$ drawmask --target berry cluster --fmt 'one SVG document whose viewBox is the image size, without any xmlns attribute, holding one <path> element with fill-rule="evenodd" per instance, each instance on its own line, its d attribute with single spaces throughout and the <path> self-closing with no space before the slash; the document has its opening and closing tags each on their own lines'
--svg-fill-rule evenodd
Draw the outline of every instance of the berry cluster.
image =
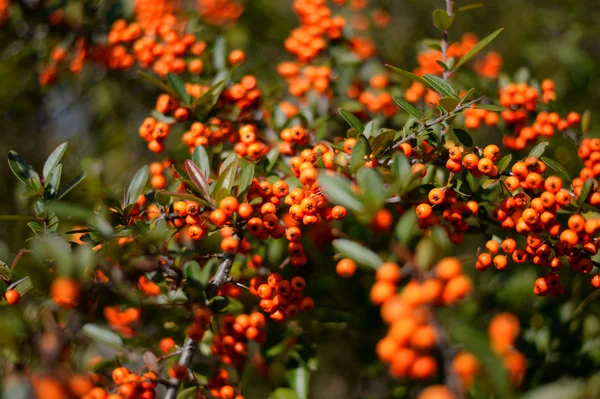
<svg viewBox="0 0 600 399">
<path fill-rule="evenodd" d="M 317 0 L 295 0 L 293 4 L 293 8 L 300 20 L 300 26 L 292 31 L 289 37 L 285 40 L 284 45 L 286 50 L 297 57 L 300 62 L 305 63 L 313 59 L 327 47 L 327 39 L 333 40 L 341 38 L 342 30 L 345 24 L 345 19 L 339 16 L 331 17 L 331 10 L 327 5 L 325 1 Z"/>
<path fill-rule="evenodd" d="M 306 286 L 306 282 L 303 277 L 298 276 L 294 277 L 290 280 L 286 280 L 279 273 L 271 273 L 267 278 L 266 284 L 262 278 L 256 277 L 251 280 L 250 293 L 261 298 L 260 307 L 265 313 L 269 314 L 271 319 L 279 322 L 283 321 L 286 317 L 294 317 L 301 311 L 306 312 L 311 311 L 314 307 L 314 300 L 310 297 L 304 296 L 303 291 Z"/>
<path fill-rule="evenodd" d="M 211 348 L 214 355 L 218 355 L 223 364 L 230 364 L 238 369 L 242 367 L 248 354 L 248 341 L 254 341 L 260 343 L 264 343 L 266 339 L 266 335 L 264 329 L 266 321 L 264 315 L 258 312 L 248 314 L 241 314 L 237 316 L 228 315 L 223 318 L 219 333 L 215 335 Z"/>
<path fill-rule="evenodd" d="M 155 399 L 156 395 L 155 388 L 158 383 L 158 376 L 153 372 L 147 372 L 140 376 L 131 372 L 127 367 L 118 367 L 112 371 L 112 378 L 114 382 L 118 387 L 117 394 L 98 396 L 90 396 L 90 399 L 96 399 L 100 398 L 111 399 Z"/>
<path fill-rule="evenodd" d="M 130 338 L 135 334 L 135 331 L 131 325 L 139 320 L 141 316 L 141 310 L 133 307 L 122 310 L 121 311 L 119 306 L 106 306 L 103 311 L 104 316 L 112 328 L 122 336 Z"/>
<path fill-rule="evenodd" d="M 535 120 L 529 127 L 528 122 L 532 113 L 536 111 L 540 98 L 539 90 L 523 82 L 516 84 L 510 83 L 500 90 L 500 104 L 506 108 L 501 114 L 502 119 L 513 131 L 515 135 L 504 135 L 503 144 L 509 149 L 523 150 L 529 144 L 536 141 L 538 137 L 552 137 L 556 130 L 562 132 L 580 122 L 580 117 L 578 113 L 574 112 L 569 113 L 566 119 L 562 119 L 558 113 L 542 111 L 535 115 Z M 543 94 L 541 99 L 544 104 L 556 100 L 553 81 L 546 79 L 541 84 Z"/>
<path fill-rule="evenodd" d="M 214 372 L 212 377 L 208 381 L 207 388 L 209 389 L 210 393 L 213 398 L 222 399 L 245 399 L 241 394 L 236 395 L 235 390 L 230 381 L 230 376 L 228 371 L 224 369 L 219 369 Z"/>
<path fill-rule="evenodd" d="M 240 3 L 232 0 L 196 0 L 196 8 L 202 19 L 211 24 L 218 25 L 231 25 L 236 22 L 243 12 L 244 8 Z"/>
<path fill-rule="evenodd" d="M 455 304 L 466 296 L 471 288 L 471 281 L 462 274 L 462 265 L 457 258 L 444 258 L 435 266 L 432 276 L 425 277 L 422 281 L 412 280 L 397 294 L 397 286 L 401 278 L 401 270 L 398 264 L 391 262 L 383 263 L 376 272 L 376 282 L 371 289 L 371 301 L 377 305 L 381 305 L 381 315 L 384 322 L 390 326 L 387 335 L 378 342 L 376 349 L 378 357 L 389 366 L 390 374 L 396 378 L 408 378 L 416 380 L 429 379 L 437 373 L 438 365 L 436 358 L 430 354 L 436 345 L 438 335 L 433 319 L 433 306 Z"/>
</svg>

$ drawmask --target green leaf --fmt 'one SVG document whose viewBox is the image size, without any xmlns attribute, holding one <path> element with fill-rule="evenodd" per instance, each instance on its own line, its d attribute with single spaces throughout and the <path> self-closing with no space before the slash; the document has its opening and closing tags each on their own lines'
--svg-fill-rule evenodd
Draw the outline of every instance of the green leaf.
<svg viewBox="0 0 600 399">
<path fill-rule="evenodd" d="M 449 66 L 447 65 L 441 61 L 437 60 L 435 60 L 438 65 L 445 71 L 448 71 L 449 70 Z"/>
<path fill-rule="evenodd" d="M 269 399 L 299 399 L 294 390 L 293 390 L 289 388 L 278 388 L 269 395 Z"/>
<path fill-rule="evenodd" d="M 399 153 L 394 156 L 392 165 L 390 170 L 392 174 L 397 180 L 406 181 L 410 177 L 412 173 L 412 169 L 409 160 L 403 154 Z"/>
<path fill-rule="evenodd" d="M 206 298 L 205 295 L 203 282 L 203 273 L 201 268 L 197 261 L 190 261 L 185 263 L 184 268 L 184 274 L 186 282 L 184 289 L 189 299 L 196 302 L 204 302 Z"/>
<path fill-rule="evenodd" d="M 529 153 L 529 156 L 533 157 L 540 158 L 549 144 L 549 142 L 541 142 L 535 146 Z"/>
<path fill-rule="evenodd" d="M 428 271 L 435 262 L 439 253 L 440 253 L 440 249 L 434 240 L 430 237 L 425 237 L 420 240 L 417 245 L 415 251 L 415 262 L 418 269 L 423 272 Z"/>
<path fill-rule="evenodd" d="M 299 367 L 293 368 L 286 371 L 285 374 L 288 383 L 292 388 L 296 394 L 299 399 L 308 399 L 310 392 L 310 371 L 306 365 L 302 365 Z"/>
<path fill-rule="evenodd" d="M 275 165 L 278 159 L 280 154 L 278 149 L 276 148 L 272 148 L 268 153 L 266 156 L 267 161 L 268 161 L 266 166 L 265 169 L 265 174 L 269 174 Z"/>
<path fill-rule="evenodd" d="M 444 96 L 454 99 L 458 101 L 459 97 L 454 89 L 450 84 L 443 79 L 437 76 L 433 75 L 426 74 L 422 77 L 428 84 L 431 87 L 436 91 Z"/>
<path fill-rule="evenodd" d="M 209 194 L 210 190 L 209 184 L 207 179 L 198 166 L 191 160 L 185 160 L 185 169 L 197 190 L 199 191 L 202 198 L 209 203 L 214 205 L 214 201 L 212 199 Z"/>
<path fill-rule="evenodd" d="M 89 337 L 96 341 L 106 344 L 115 348 L 120 349 L 123 347 L 123 342 L 120 336 L 108 329 L 104 327 L 99 326 L 95 324 L 88 323 L 84 325 L 81 329 L 84 334 Z"/>
<path fill-rule="evenodd" d="M 214 100 L 214 97 L 218 98 L 223 90 L 225 84 L 225 80 L 220 80 L 204 93 L 199 97 L 194 100 L 191 105 L 191 108 L 194 109 L 202 105 L 211 103 L 211 100 Z"/>
<path fill-rule="evenodd" d="M 57 195 L 60 182 L 62 174 L 62 163 L 51 169 L 50 175 L 46 179 L 44 183 L 45 191 L 47 199 L 54 199 Z"/>
<path fill-rule="evenodd" d="M 255 165 L 252 163 L 244 163 L 241 167 L 241 171 L 239 179 L 237 194 L 238 197 L 245 195 L 247 190 L 250 186 L 254 177 L 255 169 Z"/>
<path fill-rule="evenodd" d="M 29 276 L 27 276 L 12 284 L 11 284 L 10 288 L 15 290 L 22 296 L 26 294 L 27 292 L 33 288 L 33 285 Z"/>
<path fill-rule="evenodd" d="M 61 190 L 58 195 L 58 199 L 61 199 L 73 189 L 82 181 L 86 178 L 88 173 L 84 172 L 72 180 L 66 187 Z"/>
<path fill-rule="evenodd" d="M 589 131 L 591 124 L 591 114 L 590 110 L 585 110 L 582 115 L 581 120 L 581 129 L 583 134 L 587 134 Z"/>
<path fill-rule="evenodd" d="M 496 112 L 500 112 L 504 111 L 504 108 L 500 106 L 492 104 L 485 104 L 481 105 L 475 105 L 473 108 L 491 111 Z"/>
<path fill-rule="evenodd" d="M 344 256 L 353 260 L 358 264 L 370 267 L 377 270 L 383 262 L 380 257 L 376 253 L 362 245 L 347 239 L 337 239 L 332 242 L 333 248 Z"/>
<path fill-rule="evenodd" d="M 39 176 L 31 166 L 26 162 L 24 158 L 20 156 L 17 152 L 11 150 L 8 154 L 8 163 L 10 168 L 15 176 L 24 184 L 29 188 L 33 188 L 34 186 L 32 182 L 36 181 L 39 186 L 40 180 Z"/>
<path fill-rule="evenodd" d="M 492 389 L 495 398 L 503 399 L 514 398 L 509 382 L 510 380 L 506 369 L 504 368 L 500 359 L 494 355 L 489 346 L 487 336 L 475 329 L 470 327 L 461 320 L 456 320 L 455 316 L 452 316 L 448 328 L 449 334 L 454 341 L 461 345 L 468 351 L 474 354 L 476 358 L 480 361 L 483 371 L 483 377 L 487 379 Z"/>
<path fill-rule="evenodd" d="M 452 25 L 454 18 L 448 15 L 445 11 L 441 9 L 433 10 L 433 22 L 436 27 L 443 32 L 448 30 Z"/>
<path fill-rule="evenodd" d="M 571 179 L 568 173 L 563 166 L 559 163 L 553 160 L 546 157 L 540 157 L 541 161 L 543 162 L 549 167 L 554 170 L 565 183 L 567 183 L 571 181 Z"/>
<path fill-rule="evenodd" d="M 363 124 L 350 112 L 339 108 L 338 111 L 340 114 L 348 124 L 359 132 L 359 134 L 363 132 L 364 128 Z"/>
<path fill-rule="evenodd" d="M 484 3 L 480 2 L 481 3 L 474 3 L 461 6 L 457 8 L 457 12 L 463 12 L 471 10 L 484 6 Z"/>
<path fill-rule="evenodd" d="M 217 312 L 218 312 L 224 309 L 228 306 L 230 302 L 229 298 L 221 296 L 215 296 L 209 301 L 208 306 L 212 311 Z"/>
<path fill-rule="evenodd" d="M 462 129 L 456 128 L 457 129 L 453 129 L 453 131 L 456 136 L 461 143 L 466 147 L 473 147 L 474 143 L 472 138 L 469 134 L 469 133 Z"/>
<path fill-rule="evenodd" d="M 455 66 L 454 71 L 458 70 L 460 67 L 466 63 L 479 52 L 484 48 L 492 41 L 502 32 L 504 28 L 500 28 L 486 37 L 480 41 L 472 48 L 463 57 L 459 59 Z"/>
<path fill-rule="evenodd" d="M 227 43 L 224 37 L 220 36 L 215 41 L 213 52 L 213 64 L 217 71 L 221 71 L 227 69 Z"/>
<path fill-rule="evenodd" d="M 177 94 L 172 87 L 165 83 L 159 79 L 144 72 L 140 71 L 137 71 L 138 75 L 147 81 L 151 83 L 156 86 L 162 90 L 175 97 L 177 96 Z"/>
<path fill-rule="evenodd" d="M 374 169 L 366 168 L 360 168 L 357 173 L 357 182 L 362 192 L 362 197 L 368 212 L 373 214 L 383 206 L 387 197 L 383 180 L 379 174 Z"/>
<path fill-rule="evenodd" d="M 50 155 L 47 159 L 44 165 L 43 170 L 43 176 L 45 180 L 48 177 L 50 173 L 60 162 L 69 144 L 65 142 L 57 147 Z"/>
<path fill-rule="evenodd" d="M 141 195 L 146 184 L 149 176 L 149 169 L 147 165 L 139 170 L 135 175 L 132 180 L 128 188 L 126 195 L 125 202 L 125 207 L 135 203 Z"/>
<path fill-rule="evenodd" d="M 380 129 L 380 134 L 377 135 L 373 140 L 371 148 L 371 153 L 376 154 L 380 151 L 385 151 L 392 144 L 397 133 L 395 130 L 387 129 L 384 130 Z"/>
<path fill-rule="evenodd" d="M 453 98 L 445 97 L 441 98 L 440 97 L 439 103 L 446 111 L 450 112 L 454 110 L 457 106 L 459 103 L 459 101 Z"/>
<path fill-rule="evenodd" d="M 353 172 L 357 170 L 360 166 L 364 165 L 365 161 L 365 156 L 370 152 L 368 140 L 364 135 L 359 136 L 356 144 L 352 150 L 350 161 L 350 170 Z"/>
<path fill-rule="evenodd" d="M 364 212 L 364 208 L 363 205 L 351 189 L 349 180 L 344 177 L 337 175 L 328 176 L 328 172 L 321 172 L 319 175 L 319 186 L 322 187 L 324 193 L 328 200 L 335 205 L 340 205 L 352 212 L 359 213 Z"/>
<path fill-rule="evenodd" d="M 227 159 L 223 162 L 224 169 L 223 167 L 217 180 L 212 188 L 212 191 L 215 202 L 218 204 L 222 199 L 231 194 L 231 190 L 233 186 L 237 172 L 238 168 L 238 155 L 233 153 L 229 163 Z"/>
<path fill-rule="evenodd" d="M 410 80 L 418 82 L 422 84 L 427 87 L 429 86 L 427 82 L 422 78 L 415 74 L 401 69 L 388 64 L 384 64 L 391 69 L 395 72 L 398 73 L 403 76 L 409 78 Z"/>
<path fill-rule="evenodd" d="M 415 107 L 411 104 L 405 100 L 403 98 L 394 96 L 393 98 L 396 103 L 399 106 L 405 111 L 412 115 L 418 119 L 421 120 L 422 117 L 422 113 Z"/>
<path fill-rule="evenodd" d="M 167 73 L 167 79 L 169 84 L 173 89 L 177 95 L 178 98 L 185 104 L 189 105 L 191 101 L 191 96 L 187 91 L 185 87 L 185 82 L 181 76 L 177 74 L 171 73 Z"/>
<path fill-rule="evenodd" d="M 176 399 L 196 399 L 198 398 L 197 393 L 198 388 L 194 386 L 182 390 L 178 393 Z"/>
<path fill-rule="evenodd" d="M 497 165 L 498 169 L 498 173 L 499 175 L 509 166 L 512 159 L 512 154 L 507 154 L 499 161 Z"/>
<path fill-rule="evenodd" d="M 196 146 L 192 155 L 192 160 L 200 169 L 204 176 L 210 176 L 210 160 L 208 154 L 206 150 L 203 146 Z"/>
<path fill-rule="evenodd" d="M 373 121 L 369 121 L 364 127 L 364 129 L 362 133 L 362 136 L 369 138 L 373 136 L 374 124 L 374 122 Z"/>
<path fill-rule="evenodd" d="M 412 240 L 417 236 L 422 235 L 421 231 L 418 226 L 418 220 L 415 211 L 407 210 L 400 218 L 395 228 L 395 234 L 398 239 L 401 243 L 405 245 L 409 245 Z"/>
<path fill-rule="evenodd" d="M 589 178 L 591 179 L 586 180 L 586 181 L 583 186 L 579 196 L 577 199 L 577 206 L 580 207 L 584 204 L 594 184 L 594 179 Z"/>
</svg>

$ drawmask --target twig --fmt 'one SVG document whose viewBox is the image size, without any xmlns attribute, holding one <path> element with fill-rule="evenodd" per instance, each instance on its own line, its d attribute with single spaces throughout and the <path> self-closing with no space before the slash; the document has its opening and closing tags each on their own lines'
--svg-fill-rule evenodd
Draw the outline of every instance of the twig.
<svg viewBox="0 0 600 399">
<path fill-rule="evenodd" d="M 188 369 L 193 357 L 196 348 L 196 344 L 193 340 L 187 337 L 181 351 L 181 357 L 179 358 L 178 365 L 182 366 Z M 164 397 L 164 399 L 176 399 L 178 389 L 181 382 L 178 378 L 173 377 L 169 380 L 169 384 L 170 384 Z"/>
<path fill-rule="evenodd" d="M 447 65 L 448 57 L 449 40 L 448 39 L 448 31 L 444 29 L 443 36 L 441 42 L 442 56 L 444 65 Z M 454 4 L 455 4 L 453 0 L 446 0 L 446 12 L 448 16 L 452 18 L 454 14 Z M 443 73 L 443 80 L 447 80 L 451 74 L 450 71 L 444 70 Z"/>
<path fill-rule="evenodd" d="M 24 248 L 22 249 L 21 249 L 15 257 L 11 265 L 10 269 L 11 273 L 15 268 L 22 256 L 24 252 L 31 252 L 31 251 Z"/>
<path fill-rule="evenodd" d="M 395 149 L 402 144 L 411 140 L 415 138 L 421 133 L 426 130 L 438 124 L 443 122 L 451 117 L 455 116 L 460 112 L 474 104 L 480 101 L 483 97 L 478 98 L 470 101 L 461 105 L 457 105 L 455 109 L 443 115 L 428 123 L 423 124 L 417 131 L 405 137 L 391 146 L 390 149 Z"/>
<path fill-rule="evenodd" d="M 221 286 L 229 281 L 229 274 L 231 270 L 234 260 L 237 254 L 237 252 L 233 253 L 223 253 L 222 260 L 212 280 L 208 285 L 206 291 L 208 300 L 209 299 L 217 295 L 219 290 Z M 245 226 L 237 229 L 237 231 L 232 235 L 240 242 L 240 246 L 244 237 L 245 231 Z"/>
</svg>

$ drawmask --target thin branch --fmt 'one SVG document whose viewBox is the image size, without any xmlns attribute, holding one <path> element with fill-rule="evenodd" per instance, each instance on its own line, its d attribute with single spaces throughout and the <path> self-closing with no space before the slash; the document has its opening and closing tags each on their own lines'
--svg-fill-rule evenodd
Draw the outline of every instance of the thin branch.
<svg viewBox="0 0 600 399">
<path fill-rule="evenodd" d="M 188 369 L 191 362 L 197 346 L 193 340 L 188 337 L 185 342 L 181 350 L 181 356 L 178 361 L 178 365 L 182 366 Z M 178 389 L 182 381 L 177 378 L 173 377 L 169 380 L 169 384 L 170 384 L 164 397 L 164 399 L 175 399 L 177 395 Z"/>
<path fill-rule="evenodd" d="M 426 130 L 438 124 L 443 122 L 448 119 L 463 111 L 463 110 L 480 101 L 484 97 L 479 97 L 479 98 L 472 100 L 461 105 L 457 105 L 455 109 L 437 118 L 430 122 L 424 124 L 415 132 L 410 134 L 394 144 L 388 148 L 395 149 L 402 144 L 411 140 L 415 138 L 421 133 Z"/>
<path fill-rule="evenodd" d="M 209 283 L 206 290 L 207 294 L 207 298 L 209 299 L 217 295 L 220 287 L 229 281 L 229 274 L 231 270 L 234 260 L 237 254 L 237 252 L 233 253 L 223 253 L 222 260 L 215 274 L 213 279 Z M 237 229 L 237 231 L 232 235 L 240 242 L 240 246 L 244 237 L 245 231 L 245 226 Z"/>
<path fill-rule="evenodd" d="M 21 249 L 15 257 L 11 265 L 10 269 L 11 273 L 15 268 L 22 256 L 25 252 L 31 252 L 31 251 L 24 248 L 22 249 Z"/>
<path fill-rule="evenodd" d="M 441 42 L 442 56 L 444 65 L 447 65 L 448 57 L 448 50 L 449 46 L 448 31 L 444 29 Z M 452 0 L 446 0 L 446 12 L 451 19 L 454 15 L 454 6 L 455 2 Z M 451 73 L 450 71 L 444 70 L 443 73 L 443 79 L 446 80 L 450 77 Z"/>
</svg>

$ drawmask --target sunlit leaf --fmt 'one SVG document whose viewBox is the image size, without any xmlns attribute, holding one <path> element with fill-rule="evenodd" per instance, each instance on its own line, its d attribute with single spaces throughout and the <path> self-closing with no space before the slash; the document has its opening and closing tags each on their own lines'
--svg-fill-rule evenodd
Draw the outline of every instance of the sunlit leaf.
<svg viewBox="0 0 600 399">
<path fill-rule="evenodd" d="M 370 267 L 377 270 L 383 262 L 380 257 L 376 253 L 362 245 L 353 241 L 346 239 L 335 239 L 332 244 L 335 250 L 342 254 L 344 256 L 353 260 L 358 264 Z"/>
</svg>

